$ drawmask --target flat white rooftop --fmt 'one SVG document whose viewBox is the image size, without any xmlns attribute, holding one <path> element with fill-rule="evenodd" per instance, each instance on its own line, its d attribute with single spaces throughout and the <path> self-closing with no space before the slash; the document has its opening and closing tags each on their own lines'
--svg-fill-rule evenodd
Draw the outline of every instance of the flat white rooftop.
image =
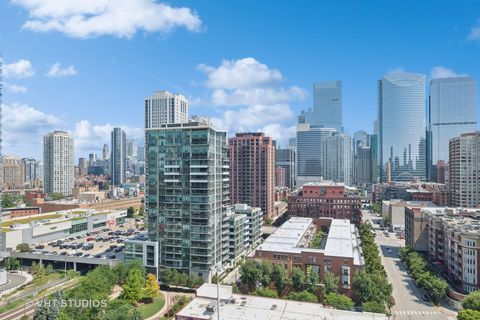
<svg viewBox="0 0 480 320">
<path fill-rule="evenodd" d="M 326 308 L 320 304 L 286 300 L 267 298 L 262 297 L 236 294 L 232 294 L 229 298 L 224 298 L 221 292 L 220 315 L 221 320 L 258 320 L 262 319 L 271 320 L 309 320 L 313 319 L 332 320 L 387 320 L 386 316 L 382 314 L 353 312 Z M 192 319 L 201 320 L 217 319 L 216 300 L 213 298 L 199 296 L 193 300 L 183 309 L 176 314 L 176 320 Z M 214 311 L 207 311 L 208 305 L 215 306 Z M 205 284 L 209 287 L 213 284 Z"/>
</svg>

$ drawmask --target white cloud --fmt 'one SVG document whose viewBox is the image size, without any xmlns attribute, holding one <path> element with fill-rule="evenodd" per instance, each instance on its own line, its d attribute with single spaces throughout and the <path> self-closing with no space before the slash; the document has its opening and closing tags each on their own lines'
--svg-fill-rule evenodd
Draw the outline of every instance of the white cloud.
<svg viewBox="0 0 480 320">
<path fill-rule="evenodd" d="M 288 89 L 282 88 L 261 88 L 239 89 L 229 91 L 221 89 L 215 90 L 212 94 L 212 101 L 214 105 L 219 106 L 253 105 L 260 104 L 274 104 L 286 102 L 294 100 L 302 100 L 306 98 L 307 92 L 299 87 L 293 86 Z"/>
<path fill-rule="evenodd" d="M 24 94 L 28 91 L 26 87 L 14 84 L 4 83 L 5 87 L 6 90 L 12 93 L 17 93 Z"/>
<path fill-rule="evenodd" d="M 268 124 L 259 130 L 260 131 L 265 133 L 265 135 L 270 137 L 276 141 L 278 145 L 287 145 L 289 138 L 294 137 L 296 133 L 296 127 L 294 126 L 285 126 L 281 124 L 275 123 L 271 123 L 273 124 Z"/>
<path fill-rule="evenodd" d="M 238 89 L 262 87 L 283 80 L 282 74 L 276 69 L 271 69 L 266 65 L 259 62 L 255 59 L 251 57 L 235 60 L 223 60 L 221 65 L 217 68 L 203 64 L 198 65 L 197 68 L 208 76 L 206 83 L 207 86 L 213 89 Z"/>
<path fill-rule="evenodd" d="M 12 2 L 28 10 L 29 20 L 23 25 L 24 29 L 40 32 L 58 31 L 75 38 L 90 38 L 105 35 L 109 35 L 121 38 L 131 38 L 137 31 L 168 33 L 177 28 L 183 27 L 190 31 L 197 32 L 202 29 L 202 22 L 198 14 L 188 7 L 175 7 L 162 3 L 158 3 L 154 0 L 97 0 L 93 1 L 77 0 L 12 0 Z"/>
<path fill-rule="evenodd" d="M 58 128 L 63 123 L 60 119 L 53 115 L 45 113 L 26 104 L 14 103 L 3 107 L 3 135 L 4 145 L 7 151 L 18 154 L 21 150 L 23 156 L 28 155 L 28 152 L 41 154 L 42 136 L 48 132 Z"/>
<path fill-rule="evenodd" d="M 454 71 L 454 70 L 441 66 L 436 66 L 432 68 L 430 75 L 431 79 L 446 78 L 454 77 L 458 77 L 465 76 L 465 74 L 459 74 Z"/>
<path fill-rule="evenodd" d="M 54 63 L 50 68 L 46 76 L 52 78 L 58 78 L 63 77 L 76 75 L 78 73 L 73 65 L 63 68 L 61 67 L 60 63 Z"/>
<path fill-rule="evenodd" d="M 480 41 L 480 19 L 478 19 L 475 25 L 471 27 L 470 31 L 467 37 L 467 40 L 472 41 Z"/>
<path fill-rule="evenodd" d="M 76 123 L 75 128 L 72 133 L 75 140 L 75 149 L 77 155 L 85 155 L 92 152 L 101 152 L 104 143 L 110 145 L 111 141 L 111 132 L 114 127 L 120 127 L 126 132 L 127 138 L 134 137 L 140 144 L 144 139 L 144 132 L 142 128 L 134 128 L 126 126 L 109 124 L 93 125 L 87 120 L 82 120 Z"/>
<path fill-rule="evenodd" d="M 3 67 L 3 74 L 5 78 L 27 78 L 32 76 L 35 74 L 34 70 L 30 61 L 25 59 L 21 59 L 11 64 L 4 64 Z"/>
</svg>

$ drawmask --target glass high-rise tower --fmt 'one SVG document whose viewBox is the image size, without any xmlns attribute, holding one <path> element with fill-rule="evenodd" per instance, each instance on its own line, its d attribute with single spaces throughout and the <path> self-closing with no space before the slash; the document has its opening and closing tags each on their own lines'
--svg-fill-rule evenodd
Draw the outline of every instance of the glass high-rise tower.
<svg viewBox="0 0 480 320">
<path fill-rule="evenodd" d="M 332 81 L 328 82 L 319 82 L 313 84 L 313 108 L 301 113 L 302 122 L 308 123 L 312 126 L 328 128 L 334 128 L 339 132 L 343 131 L 342 122 L 342 81 Z"/>
<path fill-rule="evenodd" d="M 391 177 L 392 181 L 410 181 L 416 179 L 423 181 L 426 179 L 426 146 L 425 99 L 426 95 L 425 88 L 425 75 L 414 73 L 398 73 L 384 76 L 378 83 L 378 108 L 379 142 L 379 159 L 380 173 L 382 181 L 386 181 L 386 171 L 387 163 L 390 162 Z"/>
<path fill-rule="evenodd" d="M 428 114 L 429 126 L 432 136 L 432 164 L 436 165 L 437 161 L 441 160 L 448 161 L 449 157 L 449 140 L 462 134 L 462 133 L 473 132 L 476 130 L 477 122 L 477 84 L 475 80 L 469 77 L 450 78 L 434 79 L 430 81 L 430 89 L 429 110 Z"/>
<path fill-rule="evenodd" d="M 114 128 L 111 134 L 111 155 L 110 159 L 111 163 L 111 177 L 112 185 L 118 186 L 125 182 L 126 166 L 127 168 L 126 157 L 126 135 L 124 131 L 120 128 Z"/>
<path fill-rule="evenodd" d="M 230 203 L 228 145 L 226 132 L 217 130 L 208 123 L 199 121 L 185 123 L 163 124 L 158 128 L 146 129 L 146 155 L 148 164 L 146 175 L 146 208 L 148 216 L 148 232 L 149 240 L 158 242 L 160 249 L 160 268 L 174 268 L 179 271 L 199 276 L 209 280 L 215 268 L 228 258 L 228 246 L 222 246 L 222 220 Z"/>
</svg>

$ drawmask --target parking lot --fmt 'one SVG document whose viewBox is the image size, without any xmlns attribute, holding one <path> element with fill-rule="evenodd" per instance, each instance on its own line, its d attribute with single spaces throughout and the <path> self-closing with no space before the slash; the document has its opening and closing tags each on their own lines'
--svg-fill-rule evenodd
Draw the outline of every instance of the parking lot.
<svg viewBox="0 0 480 320">
<path fill-rule="evenodd" d="M 123 252 L 125 240 L 134 238 L 139 239 L 146 239 L 146 231 L 137 225 L 139 219 L 128 219 L 124 225 L 120 225 L 110 228 L 105 228 L 91 232 L 87 232 L 83 234 L 36 245 L 32 249 L 32 253 L 38 253 L 46 255 L 53 255 L 74 256 L 86 258 L 118 259 L 123 260 Z"/>
</svg>

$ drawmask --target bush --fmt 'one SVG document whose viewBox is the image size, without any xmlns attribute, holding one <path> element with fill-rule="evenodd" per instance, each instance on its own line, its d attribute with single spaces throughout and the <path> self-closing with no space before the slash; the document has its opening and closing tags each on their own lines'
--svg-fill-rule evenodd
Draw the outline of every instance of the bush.
<svg viewBox="0 0 480 320">
<path fill-rule="evenodd" d="M 273 298 L 278 298 L 278 296 L 277 292 L 268 288 L 258 288 L 260 289 L 256 289 L 253 294 L 259 296 Z"/>
<path fill-rule="evenodd" d="M 466 309 L 470 309 L 478 311 L 480 311 L 480 290 L 476 290 L 468 294 L 466 298 L 464 300 L 462 304 L 463 308 Z"/>
<path fill-rule="evenodd" d="M 351 310 L 354 306 L 352 299 L 347 296 L 340 294 L 332 292 L 325 296 L 323 303 L 327 305 L 331 306 L 337 309 L 344 310 Z"/>
<path fill-rule="evenodd" d="M 480 311 L 469 309 L 465 309 L 458 312 L 457 320 L 476 320 L 480 319 Z"/>
<path fill-rule="evenodd" d="M 305 291 L 295 292 L 290 292 L 286 297 L 286 299 L 291 300 L 301 301 L 317 303 L 318 301 L 318 297 L 308 291 L 304 290 Z"/>
<path fill-rule="evenodd" d="M 363 310 L 365 312 L 381 313 L 385 314 L 386 312 L 385 308 L 385 304 L 381 302 L 375 301 L 367 301 L 362 304 Z"/>
<path fill-rule="evenodd" d="M 30 246 L 26 243 L 21 243 L 16 246 L 16 250 L 22 252 L 29 252 L 30 250 Z"/>
</svg>

